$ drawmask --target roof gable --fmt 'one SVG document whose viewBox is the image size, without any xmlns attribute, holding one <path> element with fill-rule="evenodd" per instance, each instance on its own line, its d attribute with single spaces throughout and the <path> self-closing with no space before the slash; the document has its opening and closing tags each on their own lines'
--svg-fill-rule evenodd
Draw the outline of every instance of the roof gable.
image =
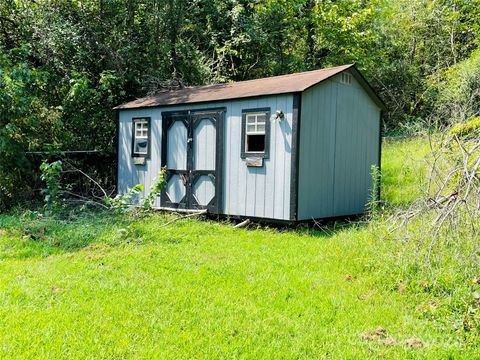
<svg viewBox="0 0 480 360">
<path fill-rule="evenodd" d="M 341 66 L 317 70 L 286 75 L 230 83 L 190 87 L 164 92 L 156 95 L 138 99 L 115 107 L 114 109 L 126 109 L 163 106 L 208 102 L 260 96 L 290 93 L 301 92 L 333 76 L 351 68 L 355 69 L 354 64 L 350 64 Z M 383 103 L 374 92 L 357 70 L 354 70 L 356 77 L 361 77 L 362 81 L 359 81 L 376 103 L 380 103 L 382 108 L 384 107 Z"/>
</svg>

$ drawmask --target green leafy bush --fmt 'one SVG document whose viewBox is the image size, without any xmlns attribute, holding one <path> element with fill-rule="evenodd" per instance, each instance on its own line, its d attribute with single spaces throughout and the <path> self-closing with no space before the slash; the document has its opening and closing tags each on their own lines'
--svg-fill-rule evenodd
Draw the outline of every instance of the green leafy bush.
<svg viewBox="0 0 480 360">
<path fill-rule="evenodd" d="M 159 173 L 157 177 L 153 179 L 153 182 L 150 188 L 149 194 L 147 196 L 143 201 L 143 207 L 146 209 L 151 209 L 153 206 L 155 201 L 161 194 L 162 189 L 163 189 L 166 184 L 165 174 L 166 172 L 166 166 L 164 166 Z"/>
<path fill-rule="evenodd" d="M 477 116 L 463 123 L 459 123 L 455 125 L 450 129 L 450 133 L 451 135 L 455 135 L 459 137 L 479 137 L 480 135 L 480 116 Z"/>
<path fill-rule="evenodd" d="M 42 193 L 44 196 L 45 208 L 48 212 L 57 210 L 61 205 L 61 201 L 60 197 L 61 187 L 60 179 L 63 168 L 62 162 L 59 160 L 50 163 L 46 161 L 42 162 L 40 168 L 42 173 L 40 179 L 46 183 L 46 187 L 42 189 Z"/>
<path fill-rule="evenodd" d="M 114 198 L 108 197 L 104 197 L 104 203 L 108 205 L 112 209 L 124 213 L 137 208 L 140 206 L 145 210 L 150 210 L 153 208 L 155 201 L 160 195 L 166 183 L 165 177 L 166 167 L 163 167 L 156 178 L 154 179 L 147 196 L 139 199 L 138 195 L 145 190 L 144 186 L 142 184 L 138 184 L 129 189 L 125 194 L 117 194 Z"/>
<path fill-rule="evenodd" d="M 108 197 L 104 197 L 103 201 L 110 208 L 119 212 L 125 213 L 134 208 L 135 200 L 139 193 L 143 192 L 145 187 L 141 184 L 137 184 L 131 188 L 124 194 L 118 194 L 112 198 Z"/>
<path fill-rule="evenodd" d="M 479 113 L 480 109 L 480 50 L 476 50 L 469 58 L 432 77 L 430 80 L 431 91 L 430 96 L 433 103 L 433 119 L 436 124 L 443 126 L 466 121 Z"/>
</svg>

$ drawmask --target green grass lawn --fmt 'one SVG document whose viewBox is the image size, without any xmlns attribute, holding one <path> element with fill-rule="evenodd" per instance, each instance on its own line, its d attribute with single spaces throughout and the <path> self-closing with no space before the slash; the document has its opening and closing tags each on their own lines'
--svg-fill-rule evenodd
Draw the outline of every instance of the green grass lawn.
<svg viewBox="0 0 480 360">
<path fill-rule="evenodd" d="M 396 264 L 391 255 L 396 246 L 388 238 L 382 217 L 371 222 L 331 227 L 326 233 L 305 228 L 293 230 L 257 229 L 235 229 L 230 224 L 185 219 L 162 228 L 173 215 L 155 214 L 139 218 L 93 213 L 78 215 L 68 219 L 39 218 L 35 213 L 0 215 L 0 358 L 321 358 L 449 358 L 480 358 L 480 352 L 471 341 L 462 338 L 451 324 L 440 321 L 423 310 L 430 305 L 432 295 L 427 292 L 410 292 L 395 281 Z M 417 190 L 419 172 L 410 168 L 422 169 L 422 157 L 428 150 L 423 140 L 386 143 L 384 151 L 384 199 L 396 206 L 408 203 Z M 407 346 L 405 342 L 413 338 L 421 341 L 422 347 Z M 386 329 L 378 336 L 371 333 L 380 327 Z"/>
</svg>

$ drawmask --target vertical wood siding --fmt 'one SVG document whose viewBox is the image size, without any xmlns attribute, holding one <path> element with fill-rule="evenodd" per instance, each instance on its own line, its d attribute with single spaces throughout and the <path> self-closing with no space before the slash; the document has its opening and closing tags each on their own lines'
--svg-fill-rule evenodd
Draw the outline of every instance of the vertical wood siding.
<svg viewBox="0 0 480 360">
<path fill-rule="evenodd" d="M 123 193 L 136 184 L 141 182 L 148 191 L 153 179 L 161 169 L 161 112 L 215 108 L 226 107 L 224 137 L 223 182 L 223 214 L 237 216 L 247 216 L 285 220 L 289 220 L 290 208 L 291 135 L 292 125 L 293 96 L 289 94 L 203 104 L 194 104 L 186 106 L 170 106 L 166 108 L 136 109 L 120 111 L 118 169 L 118 177 L 119 191 Z M 247 167 L 245 161 L 241 159 L 241 137 L 242 109 L 270 107 L 272 115 L 277 110 L 282 110 L 286 118 L 282 121 L 270 122 L 270 154 L 269 159 L 264 159 L 264 167 Z M 146 161 L 146 165 L 134 165 L 131 155 L 132 133 L 131 123 L 132 117 L 150 116 L 152 129 L 151 150 L 151 157 Z M 203 139 L 197 142 L 199 152 L 203 142 L 213 138 L 207 121 L 204 128 L 199 126 L 197 136 Z M 177 162 L 179 154 L 172 154 L 172 161 Z M 211 165 L 209 160 L 204 164 L 196 164 L 200 167 Z M 202 197 L 210 197 L 208 187 Z M 160 206 L 159 200 L 155 206 Z"/>
<path fill-rule="evenodd" d="M 168 149 L 173 151 L 167 151 L 167 167 L 172 169 L 183 170 L 187 170 L 187 141 L 188 137 L 187 132 L 187 128 L 182 121 L 175 121 L 167 132 L 168 142 Z M 157 146 L 156 142 L 151 145 L 153 146 Z"/>
<path fill-rule="evenodd" d="M 193 164 L 195 170 L 215 170 L 216 148 L 215 149 L 216 140 L 216 129 L 212 121 L 205 119 L 200 121 L 200 122 L 195 129 L 193 135 L 194 139 L 193 146 L 194 144 L 193 155 L 194 159 Z"/>
<path fill-rule="evenodd" d="M 331 81 L 327 81 L 303 93 L 302 98 L 300 126 L 299 156 L 298 213 L 298 219 L 318 218 L 332 216 L 334 198 L 333 193 L 334 173 L 335 129 L 337 84 Z"/>
<path fill-rule="evenodd" d="M 306 219 L 358 214 L 364 212 L 372 189 L 371 165 L 378 165 L 380 110 L 354 78 L 351 85 L 342 84 L 337 76 L 306 91 L 302 96 L 300 147 L 299 192 L 298 207 L 299 219 Z"/>
</svg>

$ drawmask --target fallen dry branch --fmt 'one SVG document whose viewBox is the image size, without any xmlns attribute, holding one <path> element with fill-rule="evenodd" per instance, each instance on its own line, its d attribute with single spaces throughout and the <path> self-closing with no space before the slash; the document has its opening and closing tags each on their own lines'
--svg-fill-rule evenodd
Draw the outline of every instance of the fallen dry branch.
<svg viewBox="0 0 480 360">
<path fill-rule="evenodd" d="M 478 230 L 480 215 L 480 133 L 469 134 L 469 136 L 461 136 L 449 131 L 449 135 L 437 142 L 431 142 L 432 150 L 430 155 L 427 159 L 428 169 L 427 185 L 423 197 L 414 202 L 407 210 L 395 215 L 391 232 L 403 227 L 407 227 L 412 220 L 422 217 L 431 219 L 425 230 L 425 239 L 428 239 L 428 258 L 429 258 L 438 239 L 442 236 L 446 238 L 454 232 L 463 231 L 469 231 L 469 235 L 472 239 L 480 237 Z"/>
<path fill-rule="evenodd" d="M 202 215 L 207 213 L 207 212 L 206 208 L 205 210 L 200 210 L 197 212 L 191 213 L 181 216 L 178 217 L 166 223 L 161 225 L 159 228 L 162 228 L 172 224 L 180 220 L 196 216 Z"/>
<path fill-rule="evenodd" d="M 250 223 L 251 222 L 250 219 L 247 219 L 241 222 L 236 225 L 235 224 L 235 228 L 240 228 L 248 226 Z"/>
</svg>

